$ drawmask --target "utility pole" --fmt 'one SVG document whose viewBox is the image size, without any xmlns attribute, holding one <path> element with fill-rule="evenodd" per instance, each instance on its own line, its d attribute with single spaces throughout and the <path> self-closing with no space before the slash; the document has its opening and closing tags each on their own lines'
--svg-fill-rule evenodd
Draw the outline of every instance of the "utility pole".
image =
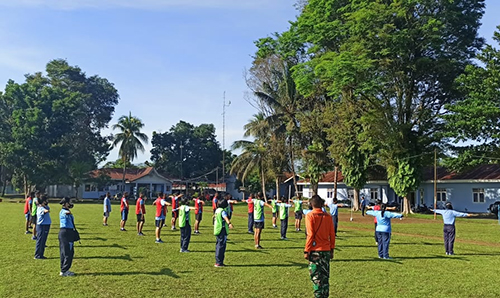
<svg viewBox="0 0 500 298">
<path fill-rule="evenodd" d="M 437 217 L 436 211 L 437 205 L 437 149 L 435 149 L 434 152 L 434 190 L 434 218 L 436 221 Z"/>
<path fill-rule="evenodd" d="M 222 152 L 223 156 L 222 167 L 222 180 L 224 184 L 225 178 L 225 117 L 226 107 L 229 107 L 231 103 L 231 101 L 230 100 L 226 106 L 225 96 L 225 92 L 224 90 L 223 97 L 223 114 L 222 112 L 223 120 L 223 148 Z"/>
</svg>

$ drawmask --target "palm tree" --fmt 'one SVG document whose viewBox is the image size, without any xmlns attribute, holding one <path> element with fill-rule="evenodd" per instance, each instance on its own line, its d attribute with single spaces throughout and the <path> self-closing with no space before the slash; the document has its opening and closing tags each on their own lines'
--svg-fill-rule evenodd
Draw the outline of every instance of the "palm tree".
<svg viewBox="0 0 500 298">
<path fill-rule="evenodd" d="M 266 180 L 266 156 L 268 151 L 262 142 L 258 140 L 253 142 L 245 140 L 240 140 L 234 142 L 232 146 L 232 150 L 236 150 L 241 149 L 242 153 L 234 159 L 230 170 L 231 174 L 236 174 L 243 182 L 247 176 L 255 170 L 257 170 L 261 179 L 262 189 L 264 197 L 266 192 L 265 188 Z"/>
<path fill-rule="evenodd" d="M 122 160 L 124 165 L 123 170 L 123 179 L 122 177 L 123 191 L 125 188 L 125 175 L 127 163 L 133 161 L 137 156 L 138 150 L 144 153 L 145 149 L 143 143 L 148 143 L 148 136 L 140 131 L 144 126 L 143 122 L 138 118 L 132 116 L 130 111 L 128 116 L 121 116 L 118 121 L 118 123 L 112 126 L 112 130 L 118 129 L 120 132 L 114 136 L 112 147 L 117 147 L 119 144 L 119 155 Z"/>
</svg>

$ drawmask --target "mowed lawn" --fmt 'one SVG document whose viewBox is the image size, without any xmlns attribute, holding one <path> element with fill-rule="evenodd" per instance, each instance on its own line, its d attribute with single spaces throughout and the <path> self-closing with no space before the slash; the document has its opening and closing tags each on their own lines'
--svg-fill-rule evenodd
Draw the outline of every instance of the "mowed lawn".
<svg viewBox="0 0 500 298">
<path fill-rule="evenodd" d="M 235 228 L 230 233 L 225 262 L 228 266 L 224 268 L 213 268 L 215 241 L 209 207 L 200 227 L 201 235 L 192 235 L 190 247 L 191 253 L 179 253 L 179 232 L 164 228 L 162 237 L 164 244 L 154 244 L 154 207 L 148 205 L 144 237 L 137 236 L 135 230 L 135 215 L 131 214 L 127 226 L 128 232 L 119 232 L 119 206 L 114 204 L 108 227 L 102 227 L 102 205 L 77 203 L 73 211 L 82 239 L 76 246 L 75 258 L 72 269 L 77 277 L 59 277 L 59 251 L 57 239 L 60 205 L 51 203 L 51 215 L 53 222 L 46 249 L 47 260 L 33 260 L 35 242 L 24 234 L 23 204 L 4 200 L 0 205 L 0 297 L 312 297 L 312 286 L 308 275 L 307 262 L 303 259 L 304 233 L 294 231 L 292 217 L 289 223 L 289 241 L 280 240 L 279 229 L 272 229 L 270 214 L 266 214 L 266 225 L 262 239 L 263 250 L 254 250 L 253 235 L 247 234 L 247 221 L 246 204 L 236 205 L 233 221 Z M 373 218 L 355 213 L 353 222 L 349 222 L 349 211 L 342 208 L 335 257 L 331 264 L 330 292 L 333 297 L 500 297 L 498 282 L 500 274 L 500 227 L 496 220 L 476 219 L 457 219 L 456 256 L 446 256 L 442 242 L 442 219 L 433 220 L 432 216 L 394 220 L 390 253 L 394 260 L 378 260 L 373 234 Z"/>
</svg>

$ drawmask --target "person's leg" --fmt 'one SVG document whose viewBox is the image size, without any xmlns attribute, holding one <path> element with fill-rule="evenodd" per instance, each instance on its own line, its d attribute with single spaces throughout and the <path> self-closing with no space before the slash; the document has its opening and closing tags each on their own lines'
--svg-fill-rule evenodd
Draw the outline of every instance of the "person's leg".
<svg viewBox="0 0 500 298">
<path fill-rule="evenodd" d="M 333 217 L 332 215 L 332 220 L 334 227 L 335 236 L 337 236 L 338 222 L 338 216 L 334 215 Z"/>
<path fill-rule="evenodd" d="M 160 239 L 161 228 L 157 226 L 155 230 L 155 232 L 156 240 L 160 240 L 161 238 Z"/>
<path fill-rule="evenodd" d="M 449 252 L 450 254 L 454 254 L 454 243 L 456 235 L 455 225 L 454 227 L 454 225 L 450 227 L 449 238 Z"/>
<path fill-rule="evenodd" d="M 60 254 L 60 264 L 61 272 L 65 272 L 63 270 L 65 262 L 66 254 L 65 249 L 65 245 L 63 235 L 64 231 L 65 230 L 61 229 L 58 235 L 59 244 Z"/>
<path fill-rule="evenodd" d="M 70 260 L 71 254 L 71 249 L 70 244 L 67 238 L 68 237 L 67 232 L 66 230 L 62 230 L 60 233 L 60 246 L 61 254 L 60 252 L 61 260 L 61 272 L 65 272 L 69 270 L 71 266 Z"/>
<path fill-rule="evenodd" d="M 260 229 L 256 228 L 254 228 L 254 238 L 255 246 L 257 247 L 259 244 Z"/>
<path fill-rule="evenodd" d="M 136 225 L 136 229 L 138 234 L 140 233 L 140 221 L 137 221 Z"/>
<path fill-rule="evenodd" d="M 379 258 L 383 258 L 384 257 L 383 252 L 383 246 L 382 233 L 380 232 L 375 232 L 376 238 L 378 249 L 378 254 Z"/>
<path fill-rule="evenodd" d="M 145 222 L 143 219 L 140 223 L 140 233 L 142 234 L 143 227 Z"/>
<path fill-rule="evenodd" d="M 313 284 L 314 293 L 314 297 L 329 297 L 329 283 L 330 261 L 330 252 L 311 252 L 309 258 L 309 266 L 310 278 Z"/>
<path fill-rule="evenodd" d="M 186 227 L 181 227 L 180 230 L 180 248 L 182 252 L 184 248 L 184 244 L 186 236 Z"/>
<path fill-rule="evenodd" d="M 374 229 L 375 227 L 374 231 L 375 230 L 374 235 L 375 241 L 377 245 L 379 243 L 376 230 L 377 224 L 376 222 L 374 225 Z"/>
<path fill-rule="evenodd" d="M 391 234 L 389 233 L 382 233 L 383 237 L 383 250 L 384 258 L 389 258 L 389 249 Z"/>
<path fill-rule="evenodd" d="M 38 258 L 42 256 L 41 251 L 41 246 L 42 230 L 41 226 L 37 226 L 36 235 L 35 253 L 35 258 Z"/>
<path fill-rule="evenodd" d="M 40 247 L 40 256 L 43 257 L 44 255 L 45 250 L 46 246 L 46 243 L 48 236 L 50 228 L 50 225 L 42 225 L 42 235 Z"/>
<path fill-rule="evenodd" d="M 449 233 L 448 226 L 446 225 L 444 225 L 443 230 L 443 239 L 444 241 L 445 253 L 448 254 L 450 253 L 449 244 Z"/>
<path fill-rule="evenodd" d="M 277 226 L 276 224 L 277 222 L 277 218 L 276 213 L 274 213 L 272 219 L 273 228 Z"/>
<path fill-rule="evenodd" d="M 37 239 L 38 235 L 37 229 L 36 216 L 32 216 L 33 231 L 31 232 L 33 232 L 33 236 L 32 238 L 33 240 Z"/>
<path fill-rule="evenodd" d="M 364 218 L 365 208 L 364 206 L 363 206 L 361 207 L 362 215 Z"/>
<path fill-rule="evenodd" d="M 192 226 L 188 225 L 186 227 L 186 232 L 185 237 L 186 235 L 184 246 L 184 250 L 188 251 L 191 235 L 191 227 Z"/>
<path fill-rule="evenodd" d="M 250 233 L 254 233 L 254 228 L 253 230 L 254 222 L 254 217 L 253 213 L 248 213 L 248 232 Z"/>
<path fill-rule="evenodd" d="M 225 244 L 226 232 L 223 228 L 220 234 L 216 236 L 216 240 L 215 259 L 215 263 L 219 265 L 223 265 L 225 254 L 225 250 L 226 242 Z"/>
<path fill-rule="evenodd" d="M 285 222 L 285 220 L 281 219 L 281 225 L 280 229 L 281 228 L 280 232 L 281 236 L 282 239 L 286 238 Z"/>
</svg>

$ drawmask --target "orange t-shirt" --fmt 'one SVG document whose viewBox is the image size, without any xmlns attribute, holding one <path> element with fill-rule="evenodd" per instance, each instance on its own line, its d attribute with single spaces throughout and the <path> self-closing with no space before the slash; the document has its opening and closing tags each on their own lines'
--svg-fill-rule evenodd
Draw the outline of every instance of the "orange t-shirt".
<svg viewBox="0 0 500 298">
<path fill-rule="evenodd" d="M 335 235 L 332 218 L 328 213 L 322 211 L 321 208 L 316 208 L 309 212 L 306 216 L 306 223 L 307 237 L 304 252 L 318 251 L 329 251 L 335 248 Z"/>
</svg>

